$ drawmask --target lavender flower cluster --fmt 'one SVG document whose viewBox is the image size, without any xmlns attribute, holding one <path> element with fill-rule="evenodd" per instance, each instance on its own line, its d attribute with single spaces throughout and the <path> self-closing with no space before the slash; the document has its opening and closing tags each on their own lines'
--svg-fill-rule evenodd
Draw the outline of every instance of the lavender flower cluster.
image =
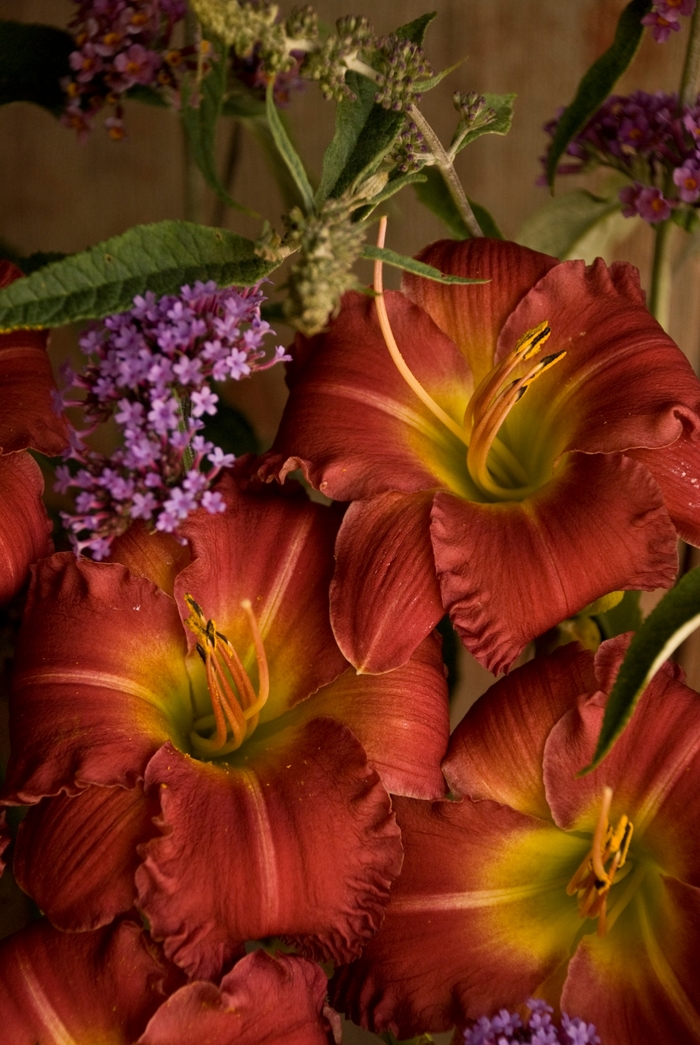
<svg viewBox="0 0 700 1045">
<path fill-rule="evenodd" d="M 600 1039 L 593 1024 L 587 1024 L 577 1017 L 572 1019 L 562 1013 L 561 1026 L 557 1027 L 552 1020 L 553 1009 L 540 999 L 530 999 L 527 1003 L 530 1013 L 528 1023 L 524 1024 L 519 1016 L 504 1009 L 492 1018 L 482 1017 L 471 1027 L 464 1031 L 464 1045 L 511 1045 L 511 1043 L 525 1043 L 525 1045 L 600 1045 Z"/>
<path fill-rule="evenodd" d="M 621 189 L 619 194 L 625 217 L 639 216 L 651 223 L 667 220 L 675 209 L 690 210 L 700 199 L 700 104 L 681 107 L 677 95 L 659 91 L 653 94 L 638 90 L 628 96 L 611 96 L 567 148 L 567 153 L 575 162 L 560 164 L 558 174 L 578 173 L 602 165 L 620 171 L 632 180 L 632 184 Z M 543 129 L 553 137 L 561 112 Z M 546 165 L 546 154 L 541 161 Z"/>
<path fill-rule="evenodd" d="M 67 104 L 61 122 L 76 129 L 82 138 L 90 131 L 94 115 L 106 103 L 114 105 L 114 114 L 105 120 L 105 126 L 113 139 L 121 139 L 125 135 L 121 98 L 133 85 L 169 87 L 177 91 L 181 69 L 189 64 L 196 66 L 195 48 L 171 49 L 170 42 L 175 25 L 185 17 L 186 0 L 75 0 L 79 8 L 69 27 L 78 48 L 69 55 L 72 74 L 62 85 L 67 95 Z"/>
<path fill-rule="evenodd" d="M 694 13 L 697 0 L 656 0 L 650 13 L 642 18 L 642 24 L 650 28 L 655 40 L 659 43 L 665 42 L 673 31 L 679 31 L 681 27 L 679 20 L 680 16 L 688 16 Z"/>
<path fill-rule="evenodd" d="M 218 398 L 209 381 L 238 380 L 287 358 L 280 346 L 267 361 L 261 343 L 271 327 L 260 318 L 261 288 L 219 289 L 212 281 L 183 287 L 179 296 L 166 295 L 157 299 L 151 291 L 135 298 L 133 308 L 90 326 L 79 345 L 90 361 L 80 375 L 65 367 L 66 388 L 57 405 L 80 407 L 87 428 L 73 431 L 72 446 L 66 457 L 80 466 L 76 469 L 63 465 L 57 469 L 57 491 L 77 488 L 76 513 L 62 513 L 76 551 L 100 560 L 108 556 L 112 540 L 135 519 L 142 519 L 158 531 L 171 532 L 199 505 L 213 514 L 224 509 L 220 495 L 210 487 L 222 468 L 230 466 L 235 458 L 203 437 L 204 415 L 216 415 Z M 108 457 L 89 447 L 86 441 L 101 423 L 113 417 L 122 432 L 124 445 Z M 80 389 L 85 397 L 80 401 L 70 395 Z"/>
</svg>

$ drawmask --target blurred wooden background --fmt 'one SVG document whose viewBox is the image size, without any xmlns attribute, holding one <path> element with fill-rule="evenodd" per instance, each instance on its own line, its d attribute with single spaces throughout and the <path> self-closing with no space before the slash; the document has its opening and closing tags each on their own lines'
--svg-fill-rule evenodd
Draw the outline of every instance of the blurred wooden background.
<svg viewBox="0 0 700 1045">
<path fill-rule="evenodd" d="M 317 0 L 318 15 L 329 22 L 346 13 L 366 13 L 383 33 L 433 8 L 439 13 L 426 38 L 426 51 L 436 70 L 464 59 L 463 64 L 423 101 L 422 109 L 444 139 L 448 141 L 457 119 L 450 101 L 453 90 L 517 91 L 514 126 L 508 137 L 485 136 L 459 156 L 459 170 L 469 196 L 489 208 L 508 237 L 516 238 L 523 222 L 547 201 L 547 191 L 535 185 L 545 140 L 540 126 L 570 99 L 583 72 L 610 43 L 624 0 L 405 0 L 400 4 L 385 0 L 347 8 L 343 0 Z M 183 150 L 177 118 L 168 112 L 129 102 L 126 116 L 128 139 L 121 143 L 112 143 L 99 122 L 86 144 L 42 110 L 25 104 L 0 108 L 0 238 L 24 254 L 34 251 L 77 251 L 139 223 L 184 216 Z M 679 237 L 678 274 L 674 292 L 671 332 L 696 367 L 700 358 L 700 302 L 697 258 L 685 251 Z M 688 27 L 661 46 L 648 37 L 618 91 L 677 89 Z M 333 132 L 333 105 L 323 101 L 314 85 L 294 96 L 288 113 L 311 172 L 320 173 L 322 153 Z M 232 189 L 233 196 L 275 222 L 283 206 L 259 148 L 246 139 Z M 272 440 L 285 395 L 281 372 L 275 370 L 240 385 L 236 398 L 265 443 Z M 396 198 L 389 229 L 389 246 L 408 254 L 446 233 L 438 221 L 417 203 L 409 189 Z M 0 0 L 0 18 L 66 25 L 75 7 L 69 0 Z M 644 227 L 615 252 L 637 264 L 647 282 L 652 234 Z M 485 688 L 491 677 L 465 658 L 464 698 L 469 701 Z M 229 210 L 225 225 L 246 235 L 257 236 L 257 223 Z M 56 357 L 68 352 L 76 331 L 57 331 L 53 341 Z M 214 215 L 214 198 L 206 194 L 206 212 Z M 700 673 L 691 662 L 692 682 L 700 684 Z M 561 179 L 560 192 L 575 185 L 568 179 Z M 228 132 L 222 127 L 222 158 Z"/>
</svg>

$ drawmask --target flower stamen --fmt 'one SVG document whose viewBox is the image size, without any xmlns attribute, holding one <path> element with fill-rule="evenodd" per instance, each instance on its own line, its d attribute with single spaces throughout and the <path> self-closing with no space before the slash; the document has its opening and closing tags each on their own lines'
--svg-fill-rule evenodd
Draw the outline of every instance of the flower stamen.
<svg viewBox="0 0 700 1045">
<path fill-rule="evenodd" d="M 269 670 L 259 626 L 249 599 L 243 599 L 241 606 L 248 620 L 255 648 L 258 673 L 258 691 L 257 694 L 235 648 L 226 636 L 217 630 L 215 621 L 206 618 L 201 608 L 190 594 L 184 594 L 185 601 L 191 613 L 185 622 L 197 638 L 197 650 L 204 664 L 211 704 L 212 713 L 201 716 L 194 721 L 190 737 L 193 748 L 198 754 L 219 757 L 237 750 L 252 733 L 259 722 L 259 715 L 269 696 Z"/>
</svg>

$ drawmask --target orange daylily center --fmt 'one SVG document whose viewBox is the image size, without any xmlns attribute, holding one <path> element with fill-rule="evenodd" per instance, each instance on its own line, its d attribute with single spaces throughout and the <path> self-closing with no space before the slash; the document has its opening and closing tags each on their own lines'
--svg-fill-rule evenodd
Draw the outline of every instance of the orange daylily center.
<svg viewBox="0 0 700 1045">
<path fill-rule="evenodd" d="M 190 737 L 193 749 L 199 755 L 207 757 L 220 757 L 237 750 L 256 728 L 260 713 L 269 696 L 269 671 L 264 648 L 258 625 L 250 600 L 243 600 L 240 605 L 246 614 L 254 642 L 258 672 L 258 691 L 257 694 L 235 648 L 226 636 L 218 631 L 214 620 L 206 618 L 201 608 L 190 594 L 184 594 L 185 601 L 191 613 L 185 622 L 197 638 L 197 650 L 204 664 L 212 709 L 212 713 L 200 717 L 194 721 Z"/>
<path fill-rule="evenodd" d="M 499 431 L 514 405 L 520 400 L 534 380 L 557 363 L 567 354 L 563 351 L 540 357 L 541 349 L 552 333 L 549 323 L 544 321 L 521 336 L 510 354 L 493 367 L 473 392 L 466 406 L 463 425 L 459 424 L 436 403 L 408 367 L 395 340 L 389 321 L 383 294 L 382 262 L 376 261 L 374 273 L 375 304 L 384 341 L 398 370 L 422 402 L 467 448 L 467 468 L 472 479 L 482 493 L 497 500 L 516 500 L 524 498 L 540 485 L 531 482 L 522 463 L 499 435 Z M 386 223 L 385 217 L 380 222 L 378 246 L 383 247 Z M 518 377 L 511 376 L 524 364 L 529 364 Z"/>
<path fill-rule="evenodd" d="M 629 902 L 640 883 L 639 874 L 635 871 L 628 885 L 608 912 L 607 907 L 608 895 L 613 884 L 622 880 L 628 872 L 620 873 L 625 865 L 633 832 L 633 825 L 626 815 L 622 815 L 614 828 L 608 819 L 613 789 L 605 787 L 599 816 L 594 833 L 591 848 L 567 886 L 567 895 L 577 895 L 579 917 L 598 920 L 597 936 L 605 936 Z"/>
</svg>

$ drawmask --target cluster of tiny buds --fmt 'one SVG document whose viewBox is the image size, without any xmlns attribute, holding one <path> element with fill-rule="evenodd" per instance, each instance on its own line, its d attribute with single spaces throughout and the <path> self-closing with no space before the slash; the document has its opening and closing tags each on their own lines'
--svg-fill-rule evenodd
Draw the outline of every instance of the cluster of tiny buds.
<svg viewBox="0 0 700 1045">
<path fill-rule="evenodd" d="M 324 97 L 338 101 L 355 96 L 345 81 L 346 74 L 350 66 L 363 52 L 372 50 L 376 43 L 374 31 L 365 17 L 347 16 L 336 21 L 336 33 L 332 34 L 307 53 L 302 66 L 303 74 L 313 80 L 317 81 Z"/>
<path fill-rule="evenodd" d="M 665 42 L 672 32 L 680 31 L 681 27 L 679 20 L 680 16 L 688 16 L 694 13 L 697 0 L 655 0 L 651 11 L 642 18 L 642 24 L 650 28 L 655 40 L 659 43 Z"/>
<path fill-rule="evenodd" d="M 81 430 L 73 429 L 67 460 L 74 463 L 58 467 L 56 489 L 63 493 L 77 488 L 76 511 L 62 516 L 76 551 L 100 560 L 109 554 L 111 543 L 134 519 L 142 519 L 155 530 L 174 533 L 192 510 L 201 507 L 213 514 L 224 509 L 221 496 L 210 488 L 222 468 L 231 466 L 235 458 L 203 437 L 204 415 L 216 415 L 218 398 L 210 383 L 241 378 L 288 358 L 281 347 L 268 359 L 261 343 L 271 328 L 260 317 L 261 287 L 219 290 L 213 281 L 182 287 L 179 295 L 156 296 L 151 292 L 136 297 L 131 310 L 110 316 L 88 329 L 79 342 L 89 361 L 80 374 L 64 367 L 66 390 L 57 397 L 57 406 L 79 408 L 86 426 Z M 121 431 L 123 442 L 109 457 L 92 449 L 88 441 L 99 425 L 112 417 Z"/>
<path fill-rule="evenodd" d="M 410 118 L 407 117 L 403 128 L 393 148 L 391 157 L 399 171 L 403 173 L 410 173 L 421 170 L 429 156 L 429 150 L 425 142 L 424 136 Z"/>
<path fill-rule="evenodd" d="M 378 68 L 377 91 L 374 101 L 385 108 L 397 111 L 405 111 L 422 97 L 419 92 L 421 79 L 432 76 L 433 71 L 420 45 L 394 35 L 380 41 L 377 60 Z"/>
<path fill-rule="evenodd" d="M 493 122 L 497 117 L 496 111 L 491 107 L 487 107 L 485 98 L 476 92 L 458 92 L 453 93 L 453 105 L 461 117 L 464 129 L 469 130 L 485 126 Z"/>
<path fill-rule="evenodd" d="M 197 66 L 195 47 L 172 49 L 170 42 L 175 25 L 185 17 L 186 0 L 75 0 L 79 9 L 69 26 L 77 46 L 69 58 L 72 74 L 62 82 L 67 100 L 62 122 L 72 127 L 84 138 L 90 130 L 95 113 L 106 104 L 113 106 L 112 114 L 104 122 L 111 138 L 118 140 L 125 136 L 122 103 L 123 94 L 135 86 L 152 87 L 177 92 L 184 68 Z"/>
<path fill-rule="evenodd" d="M 600 1045 L 600 1037 L 596 1034 L 594 1024 L 588 1024 L 577 1017 L 572 1019 L 563 1013 L 559 1028 L 552 1020 L 553 1009 L 540 999 L 531 999 L 526 1003 L 530 1013 L 526 1025 L 518 1014 L 503 1009 L 493 1018 L 482 1017 L 471 1027 L 464 1031 L 464 1045 L 511 1045 L 511 1043 L 524 1043 L 524 1045 Z"/>
<path fill-rule="evenodd" d="M 608 166 L 626 175 L 633 181 L 619 191 L 623 216 L 639 216 L 653 224 L 667 220 L 674 210 L 684 211 L 688 219 L 695 220 L 694 206 L 700 202 L 700 97 L 694 106 L 681 106 L 677 95 L 659 91 L 653 94 L 638 90 L 629 96 L 611 96 L 567 148 L 567 155 L 574 160 L 559 165 L 558 174 L 578 173 L 598 165 Z M 545 125 L 545 131 L 554 134 L 559 117 Z M 541 160 L 546 165 L 546 155 Z"/>
</svg>

